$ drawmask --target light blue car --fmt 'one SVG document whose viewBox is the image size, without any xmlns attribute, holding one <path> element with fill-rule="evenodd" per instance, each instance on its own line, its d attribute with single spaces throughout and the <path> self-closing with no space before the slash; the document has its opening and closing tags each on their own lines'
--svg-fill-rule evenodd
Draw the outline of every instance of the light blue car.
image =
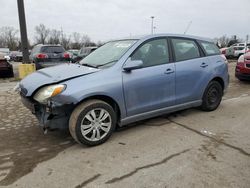
<svg viewBox="0 0 250 188">
<path fill-rule="evenodd" d="M 21 81 L 19 85 L 20 94 L 24 105 L 29 108 L 38 119 L 44 130 L 59 128 L 61 129 L 68 128 L 73 138 L 79 143 L 93 146 L 103 143 L 110 137 L 116 126 L 123 126 L 133 122 L 192 107 L 199 107 L 205 111 L 211 111 L 216 109 L 220 103 L 229 81 L 227 60 L 221 55 L 219 50 L 211 40 L 198 37 L 183 35 L 160 34 L 141 37 L 128 38 L 112 41 L 105 44 L 89 55 L 78 64 L 66 64 L 40 70 L 28 76 Z"/>
</svg>

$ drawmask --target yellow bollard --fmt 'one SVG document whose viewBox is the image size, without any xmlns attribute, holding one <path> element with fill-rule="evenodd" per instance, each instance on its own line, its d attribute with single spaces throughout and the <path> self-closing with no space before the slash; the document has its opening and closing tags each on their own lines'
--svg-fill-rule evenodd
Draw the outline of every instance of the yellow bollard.
<svg viewBox="0 0 250 188">
<path fill-rule="evenodd" d="M 28 75 L 29 74 L 36 71 L 36 68 L 34 63 L 30 64 L 19 64 L 18 68 L 19 74 L 19 78 L 22 79 Z"/>
</svg>

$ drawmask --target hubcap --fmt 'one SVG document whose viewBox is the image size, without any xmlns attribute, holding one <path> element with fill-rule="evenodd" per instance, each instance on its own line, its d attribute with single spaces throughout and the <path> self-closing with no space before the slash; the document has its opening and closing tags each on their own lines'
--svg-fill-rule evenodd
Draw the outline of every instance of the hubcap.
<svg viewBox="0 0 250 188">
<path fill-rule="evenodd" d="M 105 137 L 108 133 L 111 127 L 111 124 L 112 122 L 110 114 L 104 109 L 100 108 L 97 108 L 90 111 L 86 114 L 82 120 L 81 125 L 81 132 L 84 138 L 90 141 L 98 141 Z"/>
<path fill-rule="evenodd" d="M 214 87 L 212 87 L 208 92 L 208 100 L 209 104 L 213 104 L 217 103 L 217 102 L 219 98 L 218 96 L 219 94 L 218 90 Z"/>
</svg>

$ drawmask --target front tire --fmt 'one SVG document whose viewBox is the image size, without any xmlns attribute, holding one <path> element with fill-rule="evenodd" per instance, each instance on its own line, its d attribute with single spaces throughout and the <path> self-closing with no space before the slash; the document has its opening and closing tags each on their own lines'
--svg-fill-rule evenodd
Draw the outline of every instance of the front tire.
<svg viewBox="0 0 250 188">
<path fill-rule="evenodd" d="M 211 81 L 208 85 L 203 95 L 201 109 L 204 111 L 212 111 L 217 109 L 221 102 L 223 94 L 223 90 L 221 84 L 219 82 L 215 81 Z"/>
<path fill-rule="evenodd" d="M 75 108 L 71 115 L 69 122 L 69 129 L 72 136 L 78 143 L 90 146 L 98 145 L 104 143 L 111 135 L 115 128 L 117 119 L 114 111 L 112 107 L 107 103 L 103 101 L 99 100 L 90 100 L 85 102 L 84 102 Z"/>
</svg>

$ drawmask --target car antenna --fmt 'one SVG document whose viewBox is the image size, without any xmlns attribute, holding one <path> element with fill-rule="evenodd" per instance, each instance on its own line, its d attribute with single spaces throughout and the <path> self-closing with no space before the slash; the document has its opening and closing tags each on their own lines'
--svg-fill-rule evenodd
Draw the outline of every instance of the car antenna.
<svg viewBox="0 0 250 188">
<path fill-rule="evenodd" d="M 192 21 L 190 21 L 187 26 L 184 32 L 184 36 L 186 34 L 192 23 Z"/>
</svg>

